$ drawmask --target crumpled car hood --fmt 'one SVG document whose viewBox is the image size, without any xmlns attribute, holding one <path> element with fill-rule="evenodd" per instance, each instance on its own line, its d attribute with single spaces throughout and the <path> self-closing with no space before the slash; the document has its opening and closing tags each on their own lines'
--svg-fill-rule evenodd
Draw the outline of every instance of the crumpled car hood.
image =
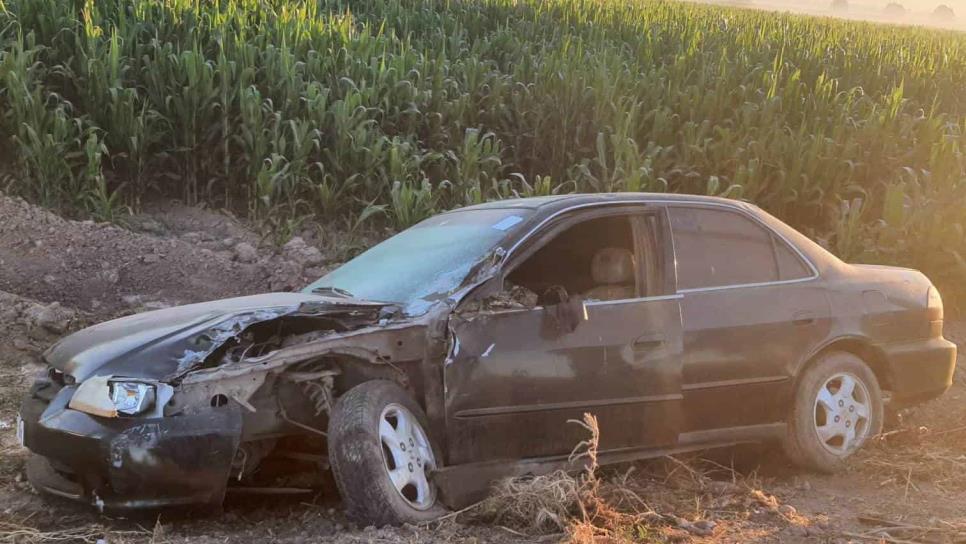
<svg viewBox="0 0 966 544">
<path fill-rule="evenodd" d="M 363 310 L 372 311 L 387 305 L 382 303 L 332 298 L 306 293 L 270 293 L 180 306 L 137 314 L 101 323 L 65 337 L 46 351 L 44 357 L 49 365 L 80 382 L 94 375 L 111 375 L 154 380 L 170 379 L 186 372 L 203 361 L 205 357 L 225 342 L 253 324 L 292 314 L 319 315 Z"/>
</svg>

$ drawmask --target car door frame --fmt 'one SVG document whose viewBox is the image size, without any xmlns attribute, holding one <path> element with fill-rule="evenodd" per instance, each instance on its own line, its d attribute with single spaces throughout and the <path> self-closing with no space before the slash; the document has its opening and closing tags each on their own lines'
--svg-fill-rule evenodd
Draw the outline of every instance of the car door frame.
<svg viewBox="0 0 966 544">
<path fill-rule="evenodd" d="M 663 395 L 643 396 L 634 402 L 667 402 L 675 404 L 668 409 L 662 422 L 665 436 L 658 446 L 667 449 L 675 448 L 681 428 L 681 356 L 680 295 L 674 292 L 673 273 L 674 267 L 670 228 L 666 212 L 660 204 L 649 202 L 609 202 L 571 207 L 558 211 L 541 221 L 515 243 L 507 253 L 497 274 L 479 286 L 461 301 L 460 305 L 502 290 L 506 277 L 518 266 L 562 232 L 580 223 L 607 216 L 626 216 L 632 230 L 635 253 L 639 258 L 642 254 L 642 222 L 646 216 L 659 218 L 661 250 L 661 275 L 659 288 L 646 293 L 638 291 L 638 297 L 613 301 L 583 301 L 585 315 L 596 307 L 636 304 L 674 304 L 673 329 L 666 331 L 660 342 L 649 339 L 662 349 L 670 351 L 668 357 L 674 357 L 677 370 L 676 380 L 655 382 L 655 387 L 672 387 L 674 391 L 662 391 Z M 466 417 L 466 410 L 455 409 L 453 400 L 457 394 L 450 390 L 451 383 L 445 383 L 446 395 L 447 442 L 450 450 L 460 448 L 460 444 L 465 438 L 454 431 L 453 426 L 459 424 L 458 417 Z M 473 462 L 466 452 L 447 452 L 460 463 Z M 647 266 L 639 266 L 636 284 L 647 286 L 643 278 Z M 643 443 L 620 449 L 627 450 L 647 448 Z M 459 355 L 451 352 L 447 362 L 447 368 Z M 558 406 L 548 405 L 546 412 L 554 411 Z M 591 409 L 595 402 L 588 402 L 586 408 Z M 457 351 L 465 348 L 455 342 Z M 509 310 L 506 312 L 518 312 L 526 310 Z M 602 401 L 600 405 L 611 404 Z M 628 402 L 633 399 L 622 399 Z"/>
<path fill-rule="evenodd" d="M 594 219 L 617 216 L 628 216 L 631 224 L 635 257 L 641 259 L 643 251 L 642 241 L 639 236 L 644 228 L 640 223 L 640 216 L 648 214 L 661 217 L 663 240 L 661 283 L 658 294 L 652 295 L 646 292 L 648 286 L 644 268 L 638 265 L 635 283 L 637 296 L 625 300 L 633 300 L 676 296 L 675 267 L 669 219 L 663 205 L 654 205 L 649 202 L 608 202 L 582 205 L 564 209 L 539 222 L 526 234 L 516 241 L 507 252 L 497 276 L 490 280 L 497 282 L 487 290 L 487 294 L 501 290 L 508 275 L 518 266 L 531 257 L 555 237 L 574 225 Z M 591 303 L 615 301 L 595 301 Z M 471 299 L 471 295 L 464 300 Z"/>
</svg>

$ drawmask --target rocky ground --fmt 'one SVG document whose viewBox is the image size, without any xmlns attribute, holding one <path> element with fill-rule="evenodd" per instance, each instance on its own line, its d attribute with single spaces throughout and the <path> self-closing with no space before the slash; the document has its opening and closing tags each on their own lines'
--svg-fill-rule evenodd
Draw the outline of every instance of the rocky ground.
<svg viewBox="0 0 966 544">
<path fill-rule="evenodd" d="M 17 405 L 32 375 L 41 369 L 39 353 L 63 334 L 108 318 L 159 307 L 272 290 L 286 290 L 304 285 L 374 238 L 310 225 L 281 248 L 274 247 L 242 222 L 220 212 L 166 203 L 149 206 L 122 226 L 67 220 L 19 200 L 0 195 L 0 543 L 13 542 L 343 542 L 483 542 L 560 541 L 564 536 L 552 525 L 539 536 L 504 517 L 484 524 L 473 510 L 427 526 L 394 528 L 359 527 L 346 519 L 333 489 L 323 487 L 310 494 L 291 497 L 230 496 L 221 515 L 173 511 L 128 519 L 98 516 L 89 508 L 38 497 L 24 480 L 25 451 L 16 444 L 14 428 Z M 656 516 L 627 536 L 640 540 L 715 542 L 953 542 L 966 540 L 966 428 L 966 383 L 960 379 L 948 395 L 910 414 L 901 427 L 864 452 L 845 473 L 829 477 L 792 470 L 778 453 L 768 450 L 718 452 L 712 456 L 644 463 L 603 472 L 610 486 L 632 491 L 619 500 L 637 500 L 635 508 Z M 947 324 L 947 336 L 966 346 L 966 322 Z"/>
</svg>

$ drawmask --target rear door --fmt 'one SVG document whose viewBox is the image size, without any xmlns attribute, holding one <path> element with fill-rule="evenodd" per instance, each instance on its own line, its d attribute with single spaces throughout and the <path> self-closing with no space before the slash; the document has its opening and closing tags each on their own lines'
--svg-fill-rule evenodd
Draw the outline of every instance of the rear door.
<svg viewBox="0 0 966 544">
<path fill-rule="evenodd" d="M 450 319 L 455 347 L 445 368 L 448 462 L 454 464 L 492 460 L 566 456 L 588 433 L 570 420 L 579 420 L 585 412 L 598 416 L 603 451 L 674 445 L 681 428 L 681 318 L 677 295 L 659 292 L 667 288 L 652 279 L 652 287 L 639 287 L 638 296 L 621 300 L 589 301 L 578 304 L 576 328 L 566 331 L 547 329 L 561 309 L 551 306 L 498 311 L 458 312 Z M 638 269 L 642 275 L 649 269 L 665 277 L 663 267 L 670 264 L 670 250 L 664 215 L 642 211 L 624 214 L 633 226 L 639 263 L 648 263 Z M 586 214 L 578 217 L 566 217 L 533 235 L 534 250 L 568 226 L 587 218 Z M 642 254 L 649 245 L 655 247 L 647 257 Z M 507 272 L 515 266 L 511 257 Z M 602 238 L 601 248 L 609 242 Z"/>
<path fill-rule="evenodd" d="M 765 424 L 784 420 L 792 388 L 791 368 L 827 334 L 829 327 L 829 305 L 826 293 L 809 262 L 785 240 L 748 213 L 724 206 L 672 205 L 668 208 L 675 246 L 678 291 L 683 297 L 681 301 L 684 330 L 684 352 L 683 389 L 688 432 Z"/>
</svg>

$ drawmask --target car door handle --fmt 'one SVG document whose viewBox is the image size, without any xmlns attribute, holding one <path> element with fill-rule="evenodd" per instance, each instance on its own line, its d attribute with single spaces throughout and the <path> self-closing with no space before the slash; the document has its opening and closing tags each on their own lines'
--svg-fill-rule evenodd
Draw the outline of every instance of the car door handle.
<svg viewBox="0 0 966 544">
<path fill-rule="evenodd" d="M 633 346 L 635 350 L 654 349 L 661 347 L 665 341 L 665 336 L 662 332 L 658 334 L 654 334 L 644 335 L 640 337 L 634 342 Z"/>
<path fill-rule="evenodd" d="M 804 326 L 814 324 L 816 320 L 815 316 L 812 312 L 806 311 L 798 311 L 793 316 L 793 324 L 797 326 Z"/>
</svg>

